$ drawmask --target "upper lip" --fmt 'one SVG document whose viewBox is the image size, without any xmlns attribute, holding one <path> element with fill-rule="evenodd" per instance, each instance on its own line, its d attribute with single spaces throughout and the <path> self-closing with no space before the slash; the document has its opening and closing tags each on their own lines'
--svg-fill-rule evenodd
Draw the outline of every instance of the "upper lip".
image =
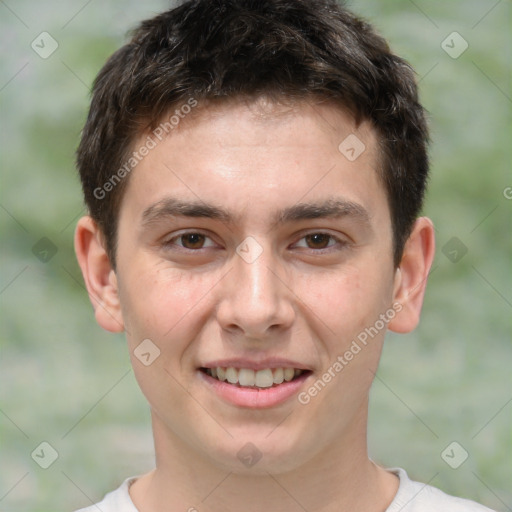
<svg viewBox="0 0 512 512">
<path fill-rule="evenodd" d="M 218 367 L 227 368 L 231 367 L 239 369 L 245 368 L 246 369 L 251 369 L 255 371 L 266 369 L 287 368 L 293 368 L 307 371 L 312 369 L 310 367 L 299 362 L 280 358 L 268 358 L 260 361 L 238 358 L 233 358 L 231 359 L 222 359 L 206 362 L 200 365 L 201 368 L 216 368 Z"/>
</svg>

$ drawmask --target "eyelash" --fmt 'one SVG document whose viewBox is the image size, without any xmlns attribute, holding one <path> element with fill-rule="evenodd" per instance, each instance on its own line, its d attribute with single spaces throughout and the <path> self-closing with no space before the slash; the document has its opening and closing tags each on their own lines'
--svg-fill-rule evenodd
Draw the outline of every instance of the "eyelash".
<svg viewBox="0 0 512 512">
<path fill-rule="evenodd" d="M 337 237 L 329 233 L 319 231 L 317 232 L 310 232 L 303 235 L 299 240 L 299 241 L 314 235 L 320 235 L 329 237 L 329 241 L 333 239 L 336 243 L 320 249 L 302 248 L 304 249 L 308 249 L 316 253 L 330 252 L 333 250 L 340 250 L 346 246 L 348 242 Z M 164 248 L 172 250 L 173 246 L 178 248 L 179 251 L 190 252 L 199 252 L 204 249 L 208 249 L 210 247 L 202 247 L 198 249 L 189 249 L 173 243 L 173 241 L 178 240 L 189 235 L 200 235 L 211 240 L 211 237 L 199 231 L 190 231 L 186 232 L 183 232 L 163 242 Z M 333 249 L 337 243 L 340 247 L 337 249 Z"/>
</svg>

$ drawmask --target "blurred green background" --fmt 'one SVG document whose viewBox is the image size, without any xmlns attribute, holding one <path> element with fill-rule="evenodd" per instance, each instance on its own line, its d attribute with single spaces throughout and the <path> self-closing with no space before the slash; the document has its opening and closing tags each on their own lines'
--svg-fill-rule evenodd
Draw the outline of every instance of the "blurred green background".
<svg viewBox="0 0 512 512">
<path fill-rule="evenodd" d="M 153 450 L 148 407 L 134 379 L 123 336 L 105 333 L 96 325 L 72 248 L 73 227 L 84 210 L 73 156 L 87 111 L 89 87 L 106 58 L 125 41 L 125 33 L 138 21 L 166 9 L 171 3 L 158 0 L 113 2 L 4 0 L 0 2 L 0 35 L 3 46 L 0 86 L 2 186 L 0 200 L 0 225 L 2 230 L 0 404 L 0 510 L 11 511 L 61 512 L 88 505 L 119 485 L 124 478 L 147 471 L 153 466 Z M 384 465 L 405 467 L 412 478 L 432 484 L 449 493 L 477 500 L 498 511 L 512 511 L 512 447 L 511 315 L 512 311 L 511 240 L 512 192 L 511 157 L 511 3 L 506 1 L 482 0 L 444 2 L 352 0 L 350 7 L 374 23 L 398 54 L 406 58 L 417 70 L 423 103 L 430 112 L 432 131 L 432 174 L 425 212 L 436 223 L 437 253 L 426 296 L 422 323 L 410 336 L 389 335 L 371 397 L 369 442 L 372 459 Z M 58 451 L 58 459 L 46 470 L 37 465 L 30 453 L 45 440 Z M 440 455 L 455 440 L 470 456 L 459 468 L 453 470 Z M 55 52 L 44 59 L 30 45 L 45 30 L 59 44 Z M 452 32 L 457 31 L 469 47 L 455 59 L 464 42 Z M 52 49 L 48 38 L 40 53 Z"/>
</svg>

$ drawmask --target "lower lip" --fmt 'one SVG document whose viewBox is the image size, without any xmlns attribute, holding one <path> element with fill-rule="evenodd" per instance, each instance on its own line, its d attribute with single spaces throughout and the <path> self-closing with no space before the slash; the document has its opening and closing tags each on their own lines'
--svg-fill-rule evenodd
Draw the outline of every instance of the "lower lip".
<svg viewBox="0 0 512 512">
<path fill-rule="evenodd" d="M 265 388 L 255 388 L 241 387 L 220 381 L 198 370 L 198 372 L 205 383 L 219 396 L 226 401 L 237 406 L 255 409 L 266 408 L 270 408 L 279 405 L 298 393 L 299 390 L 311 373 L 309 372 L 304 373 L 293 380 L 273 387 Z"/>
</svg>

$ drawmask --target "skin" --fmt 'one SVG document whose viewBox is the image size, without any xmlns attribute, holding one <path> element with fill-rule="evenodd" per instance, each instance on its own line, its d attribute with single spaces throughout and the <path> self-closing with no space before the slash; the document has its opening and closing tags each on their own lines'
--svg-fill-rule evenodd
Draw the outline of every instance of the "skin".
<svg viewBox="0 0 512 512">
<path fill-rule="evenodd" d="M 138 479 L 130 488 L 131 499 L 141 512 L 170 510 L 165 504 L 172 503 L 175 510 L 221 511 L 242 509 L 249 512 L 267 510 L 364 511 L 383 512 L 398 490 L 398 479 L 369 460 L 366 445 L 368 396 L 381 353 L 385 327 L 305 406 L 295 396 L 274 407 L 259 409 L 236 406 L 220 399 L 198 376 L 198 367 L 206 361 L 236 357 L 257 361 L 270 357 L 280 357 L 301 363 L 312 372 L 300 390 L 307 390 L 350 346 L 359 333 L 374 325 L 379 316 L 399 304 L 400 310 L 386 327 L 405 334 L 418 324 L 427 278 L 434 254 L 434 233 L 431 221 L 424 217 L 417 219 L 398 268 L 393 266 L 392 227 L 385 191 L 376 171 L 378 163 L 375 134 L 368 122 L 356 127 L 350 115 L 328 104 L 296 103 L 292 109 L 260 100 L 249 104 L 241 101 L 205 108 L 194 118 L 187 119 L 144 158 L 132 173 L 120 209 L 115 272 L 103 247 L 101 233 L 90 216 L 79 220 L 75 238 L 76 252 L 99 324 L 111 332 L 125 331 L 136 378 L 151 407 L 156 456 L 156 469 Z M 295 220 L 273 226 L 276 211 L 302 203 L 320 202 L 336 198 L 359 206 L 340 217 Z M 230 211 L 236 220 L 164 215 L 158 207 L 168 197 L 216 205 Z M 352 132 L 367 146 L 364 152 L 351 163 L 337 147 Z M 161 354 L 147 367 L 133 353 L 142 340 L 150 338 Z M 249 235 L 257 241 L 263 252 L 249 264 L 235 250 Z M 245 467 L 236 455 L 249 442 L 263 455 L 254 466 Z M 185 231 L 206 237 L 181 237 Z M 316 233 L 334 237 L 308 237 Z"/>
</svg>

